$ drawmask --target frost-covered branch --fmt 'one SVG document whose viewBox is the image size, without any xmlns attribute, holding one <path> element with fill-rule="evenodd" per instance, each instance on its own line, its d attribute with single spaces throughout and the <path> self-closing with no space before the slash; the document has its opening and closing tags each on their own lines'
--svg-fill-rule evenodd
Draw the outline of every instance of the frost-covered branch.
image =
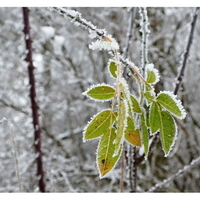
<svg viewBox="0 0 200 200">
<path fill-rule="evenodd" d="M 94 50 L 98 48 L 100 50 L 104 49 L 108 50 L 111 55 L 114 56 L 115 54 L 113 50 L 113 49 L 117 49 L 119 48 L 118 44 L 115 39 L 111 37 L 112 36 L 106 33 L 108 32 L 104 29 L 100 29 L 98 28 L 89 21 L 85 20 L 81 15 L 82 14 L 74 10 L 71 10 L 58 7 L 52 7 L 54 8 L 50 8 L 50 10 L 54 10 L 65 17 L 65 18 L 69 18 L 73 20 L 70 21 L 76 26 L 80 26 L 89 31 L 89 36 L 92 38 L 98 38 L 100 39 L 95 42 L 91 42 L 93 43 L 89 45 L 89 49 L 90 48 Z M 126 58 L 125 58 L 121 55 L 119 55 L 119 58 L 122 63 L 125 67 L 128 67 L 133 74 L 139 74 L 139 68 L 132 62 Z"/>
<path fill-rule="evenodd" d="M 41 132 L 39 120 L 38 105 L 36 99 L 35 77 L 34 74 L 34 67 L 32 57 L 32 42 L 30 33 L 29 14 L 29 9 L 26 7 L 24 7 L 23 10 L 24 25 L 24 29 L 26 48 L 27 52 L 28 52 L 25 60 L 27 61 L 28 65 L 29 82 L 30 86 L 30 96 L 32 111 L 33 122 L 34 130 L 34 137 L 35 135 L 34 141 L 35 139 L 34 143 L 37 155 L 36 162 L 37 160 L 37 174 L 39 178 L 39 187 L 41 192 L 45 192 L 45 188 L 44 175 L 42 158 L 41 139 Z"/>
<path fill-rule="evenodd" d="M 180 70 L 179 74 L 177 78 L 176 85 L 174 90 L 174 94 L 178 94 L 177 93 L 180 87 L 184 74 L 187 62 L 187 61 L 189 54 L 190 48 L 192 43 L 194 32 L 195 27 L 197 19 L 199 8 L 198 6 L 195 10 L 191 24 L 191 27 L 189 35 L 188 41 L 184 55 L 182 66 Z"/>
<path fill-rule="evenodd" d="M 30 114 L 29 113 L 21 108 L 13 104 L 9 103 L 7 103 L 4 99 L 0 99 L 0 103 L 4 105 L 5 106 L 12 108 L 12 109 L 20 112 L 26 115 Z"/>
<path fill-rule="evenodd" d="M 143 75 L 144 77 L 145 67 L 148 63 L 148 47 L 147 49 L 148 41 L 148 37 L 150 30 L 149 32 L 148 25 L 149 25 L 148 20 L 147 11 L 145 7 L 141 7 L 139 10 L 140 15 L 142 20 L 140 24 L 141 28 L 140 30 L 142 33 L 142 45 L 141 48 L 142 46 L 141 62 Z"/>
<path fill-rule="evenodd" d="M 191 168 L 198 166 L 200 162 L 200 157 L 197 158 L 190 163 L 190 164 L 185 166 L 181 169 L 175 174 L 164 180 L 160 183 L 157 184 L 151 188 L 150 188 L 148 192 L 152 192 L 159 188 L 163 187 L 163 186 L 171 181 L 172 181 L 181 175 L 182 175 L 190 170 L 191 170 Z"/>
<path fill-rule="evenodd" d="M 99 29 L 90 22 L 81 17 L 81 13 L 78 12 L 74 10 L 65 9 L 60 7 L 54 7 L 49 9 L 53 10 L 52 9 L 59 13 L 60 14 L 67 18 L 71 18 L 72 19 L 71 22 L 73 22 L 76 26 L 80 26 L 86 29 L 90 32 L 91 35 L 90 36 L 94 38 L 96 37 L 103 38 L 101 37 L 106 36 L 106 31 L 102 29 Z"/>
<path fill-rule="evenodd" d="M 136 152 L 136 148 L 129 144 L 127 146 L 127 152 L 126 156 L 127 164 L 127 171 L 128 181 L 129 187 L 131 192 L 136 192 L 137 184 L 137 168 L 135 165 Z M 129 10 L 130 14 L 129 21 L 129 25 L 127 33 L 127 38 L 126 45 L 124 49 L 124 57 L 127 58 L 128 58 L 130 43 L 131 45 L 131 41 L 133 34 L 133 27 L 135 20 L 136 8 L 131 7 Z M 126 79 L 126 76 L 127 68 L 125 67 L 123 73 L 123 75 Z"/>
</svg>

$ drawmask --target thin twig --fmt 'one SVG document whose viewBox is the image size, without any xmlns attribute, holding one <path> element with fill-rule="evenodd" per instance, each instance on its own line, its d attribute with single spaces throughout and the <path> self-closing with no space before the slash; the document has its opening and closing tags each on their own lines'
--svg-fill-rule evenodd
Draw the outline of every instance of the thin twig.
<svg viewBox="0 0 200 200">
<path fill-rule="evenodd" d="M 197 19 L 199 7 L 198 6 L 195 10 L 193 17 L 193 19 L 191 23 L 191 27 L 190 31 L 187 45 L 186 50 L 184 54 L 184 57 L 182 66 L 178 76 L 177 79 L 174 91 L 175 96 L 177 94 L 181 84 L 182 80 L 183 79 L 186 66 L 188 57 L 189 55 L 190 48 L 192 43 L 194 32 L 195 27 Z"/>
<path fill-rule="evenodd" d="M 11 139 L 13 144 L 14 156 L 15 158 L 16 172 L 18 180 L 19 188 L 20 192 L 22 192 L 22 188 L 21 179 L 19 171 L 18 156 L 17 149 L 14 138 L 12 128 L 12 124 L 10 128 L 11 130 L 10 131 Z"/>
<path fill-rule="evenodd" d="M 140 30 L 142 33 L 142 46 L 141 59 L 141 63 L 143 76 L 144 78 L 145 72 L 145 68 L 148 63 L 148 47 L 147 49 L 148 43 L 148 37 L 149 33 L 148 26 L 148 22 L 147 11 L 145 7 L 141 7 L 139 10 L 139 12 L 141 16 L 142 20 L 141 24 L 141 28 Z"/>
<path fill-rule="evenodd" d="M 120 192 L 123 193 L 124 191 L 124 176 L 125 164 L 124 160 L 125 162 L 125 153 L 126 152 L 122 151 L 121 162 L 121 171 L 120 186 Z"/>
<path fill-rule="evenodd" d="M 0 103 L 4 104 L 3 105 L 11 108 L 22 113 L 26 115 L 30 114 L 29 113 L 21 108 L 13 104 L 9 103 L 8 104 L 5 100 L 1 99 L 0 98 Z"/>
<path fill-rule="evenodd" d="M 185 166 L 181 169 L 175 174 L 164 180 L 160 183 L 158 183 L 154 186 L 149 189 L 148 192 L 152 192 L 156 190 L 157 188 L 161 188 L 162 187 L 166 184 L 172 181 L 181 175 L 187 172 L 192 168 L 198 165 L 199 165 L 200 161 L 200 157 L 199 157 L 195 159 L 190 163 L 191 164 Z"/>
<path fill-rule="evenodd" d="M 134 147 L 133 152 L 133 188 L 131 192 L 137 192 L 137 184 L 138 182 L 137 179 L 138 181 L 137 168 L 136 162 L 137 158 L 136 160 L 137 156 L 137 149 L 138 148 Z"/>
<path fill-rule="evenodd" d="M 125 45 L 124 56 L 126 58 L 128 58 L 129 49 L 131 42 L 131 41 L 133 34 L 132 35 L 133 31 L 133 27 L 135 20 L 135 15 L 136 11 L 135 13 L 136 8 L 131 7 L 129 12 L 130 12 L 129 26 L 127 36 L 126 47 Z"/>
<path fill-rule="evenodd" d="M 98 28 L 89 21 L 88 21 L 81 17 L 81 13 L 78 12 L 73 10 L 68 10 L 63 8 L 57 7 L 53 7 L 52 9 L 65 17 L 72 19 L 71 22 L 75 24 L 76 26 L 80 26 L 89 31 L 90 35 L 91 33 L 100 39 L 105 38 L 111 37 L 110 36 L 106 30 Z M 134 67 L 134 69 L 136 69 L 133 73 L 136 73 L 137 70 L 137 68 L 135 64 L 127 59 L 126 57 L 126 59 L 121 55 L 119 55 L 119 58 L 122 63 L 125 67 L 128 67 L 132 72 Z M 108 52 L 113 56 L 116 54 L 112 51 Z M 139 71 L 137 72 L 138 74 L 139 72 Z"/>
<path fill-rule="evenodd" d="M 133 179 L 132 175 L 133 171 L 133 158 L 132 153 L 133 149 L 132 145 L 128 144 L 127 145 L 128 149 L 126 156 L 125 154 L 125 150 L 123 150 L 122 164 L 123 164 L 121 167 L 121 176 L 120 183 L 121 187 L 124 182 L 124 159 L 127 159 L 128 161 L 128 176 L 130 191 L 134 190 L 133 189 L 132 179 Z M 126 45 L 124 49 L 124 57 L 127 58 L 129 53 L 129 47 L 130 47 L 133 29 L 133 25 L 135 21 L 135 8 L 131 7 L 129 11 L 130 13 L 129 21 L 129 25 L 127 34 L 127 38 Z M 123 73 L 123 77 L 126 78 L 127 70 L 127 69 L 125 66 Z"/>
<path fill-rule="evenodd" d="M 127 151 L 127 159 L 128 163 L 127 161 L 128 171 L 128 177 L 129 175 L 128 180 L 129 184 L 130 192 L 133 191 L 133 154 L 134 154 L 132 145 L 129 145 L 128 143 L 127 148 L 128 146 Z"/>
<path fill-rule="evenodd" d="M 72 23 L 73 22 L 77 25 L 79 25 L 88 30 L 93 31 L 101 38 L 104 36 L 107 36 L 105 35 L 106 33 L 101 29 L 99 29 L 90 22 L 86 21 L 85 19 L 81 17 L 81 13 L 78 12 L 73 10 L 69 10 L 59 7 L 53 7 L 54 10 L 65 17 L 68 17 L 72 19 Z"/>
</svg>

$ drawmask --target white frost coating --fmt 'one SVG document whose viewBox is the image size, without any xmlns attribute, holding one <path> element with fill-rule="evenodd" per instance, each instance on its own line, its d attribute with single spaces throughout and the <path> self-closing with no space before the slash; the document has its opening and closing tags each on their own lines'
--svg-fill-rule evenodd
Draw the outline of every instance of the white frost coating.
<svg viewBox="0 0 200 200">
<path fill-rule="evenodd" d="M 82 15 L 80 13 L 74 10 L 65 10 L 66 12 L 66 14 L 70 15 L 72 17 L 77 18 L 75 17 Z"/>
<path fill-rule="evenodd" d="M 80 26 L 81 24 L 79 22 L 75 21 L 74 24 L 76 26 Z"/>
<path fill-rule="evenodd" d="M 141 57 L 142 69 L 144 70 L 145 68 L 146 63 L 148 63 L 148 46 L 147 48 L 148 42 L 148 37 L 150 30 L 149 32 L 148 25 L 149 25 L 148 20 L 147 11 L 145 6 L 144 8 L 140 8 L 139 11 L 141 17 L 141 21 L 140 25 L 141 27 L 140 31 L 142 32 L 142 45 L 141 43 L 142 47 Z M 144 71 L 143 72 L 144 75 Z"/>
<path fill-rule="evenodd" d="M 118 50 L 119 48 L 119 46 L 115 39 L 112 39 L 112 42 L 109 41 L 99 40 L 96 41 L 91 43 L 89 46 L 90 49 L 95 50 L 97 49 L 102 50 L 102 49 L 110 51 L 108 50 Z"/>
<path fill-rule="evenodd" d="M 112 98 L 104 100 L 101 100 L 93 98 L 87 95 L 88 92 L 92 89 L 96 87 L 103 86 L 107 86 L 113 88 L 115 91 L 115 88 L 114 87 L 110 85 L 105 83 L 103 83 L 99 84 L 93 85 L 84 92 L 82 94 L 93 100 L 97 102 L 106 102 L 111 100 Z"/>
<path fill-rule="evenodd" d="M 127 59 L 125 61 L 130 67 L 130 68 L 134 69 L 134 72 L 136 72 L 140 74 L 140 69 L 132 62 Z"/>
<path fill-rule="evenodd" d="M 30 38 L 28 34 L 25 35 L 25 40 L 29 40 L 29 38 Z"/>
<path fill-rule="evenodd" d="M 97 31 L 91 30 L 89 30 L 89 34 L 90 32 L 89 36 L 92 40 L 93 39 L 97 37 L 98 36 L 96 32 Z"/>
<path fill-rule="evenodd" d="M 35 140 L 34 144 L 37 145 L 38 145 L 39 141 L 39 139 L 38 139 L 36 140 Z"/>
<path fill-rule="evenodd" d="M 29 50 L 27 48 L 25 51 L 26 56 L 29 52 Z"/>
<path fill-rule="evenodd" d="M 35 128 L 36 131 L 40 130 L 39 129 L 39 125 L 36 125 Z"/>
<path fill-rule="evenodd" d="M 122 83 L 124 92 L 125 93 L 126 101 L 127 105 L 125 105 L 125 108 L 127 109 L 126 113 L 127 113 L 127 116 L 128 118 L 129 108 L 131 113 L 129 114 L 133 115 L 134 111 L 133 113 L 133 105 L 131 100 L 131 96 L 127 82 L 124 78 L 121 78 L 120 81 Z M 127 106 L 127 108 L 126 107 Z"/>
<path fill-rule="evenodd" d="M 118 115 L 116 119 L 116 122 L 118 126 L 123 126 L 122 129 L 123 127 L 122 133 L 120 134 L 122 134 L 120 142 L 120 145 L 122 145 L 124 141 L 125 130 L 126 130 L 128 123 L 127 125 L 128 111 L 128 103 L 126 98 L 124 98 L 123 101 L 125 109 L 125 116 L 123 124 L 119 124 L 118 122 L 119 116 L 119 114 Z M 120 148 L 116 149 L 116 147 L 113 155 L 113 157 L 114 157 L 118 155 Z M 120 140 L 116 138 L 118 137 L 116 135 L 115 141 L 114 139 L 113 144 L 117 144 L 117 140 Z M 117 129 L 116 132 L 117 134 Z M 119 110 L 118 112 L 119 113 Z"/>
<path fill-rule="evenodd" d="M 183 116 L 178 117 L 180 116 L 173 115 L 173 113 L 171 113 L 172 115 L 180 119 L 184 119 L 186 116 L 186 112 L 182 105 L 182 103 L 178 98 L 177 100 L 177 95 L 175 95 L 170 91 L 162 91 L 156 96 L 158 96 L 163 93 L 164 94 L 166 94 L 170 96 L 176 104 L 180 110 L 182 115 Z"/>
<path fill-rule="evenodd" d="M 155 67 L 154 69 L 154 65 L 151 63 L 152 64 L 147 64 L 146 67 L 146 71 L 153 71 L 156 76 L 156 79 L 154 83 L 152 84 L 157 84 L 155 83 L 159 82 L 160 78 L 159 72 Z M 147 76 L 147 74 L 145 75 Z M 146 78 L 147 78 L 148 77 L 146 77 Z"/>
</svg>

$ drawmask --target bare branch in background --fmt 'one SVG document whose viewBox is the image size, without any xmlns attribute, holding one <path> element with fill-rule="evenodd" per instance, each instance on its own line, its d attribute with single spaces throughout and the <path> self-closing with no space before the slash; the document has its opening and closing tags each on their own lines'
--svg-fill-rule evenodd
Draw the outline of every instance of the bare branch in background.
<svg viewBox="0 0 200 200">
<path fill-rule="evenodd" d="M 39 178 L 39 188 L 41 192 L 45 192 L 44 172 L 43 167 L 42 157 L 41 140 L 41 132 L 39 120 L 38 105 L 36 99 L 35 76 L 34 78 L 34 69 L 32 57 L 32 43 L 30 33 L 29 14 L 29 9 L 26 7 L 23 8 L 24 26 L 24 30 L 26 47 L 27 53 L 26 60 L 28 63 L 29 82 L 30 86 L 30 95 L 32 111 L 33 122 L 34 130 L 34 137 L 35 135 L 34 143 L 37 155 L 37 159 L 36 157 L 37 163 L 37 174 Z"/>
<path fill-rule="evenodd" d="M 191 168 L 198 166 L 200 162 L 200 157 L 197 158 L 193 160 L 192 161 L 190 164 L 185 166 L 181 169 L 175 174 L 164 180 L 160 183 L 157 184 L 151 188 L 150 188 L 148 192 L 152 192 L 159 188 L 163 187 L 165 185 L 171 181 L 172 181 L 181 175 L 189 171 L 190 169 L 191 171 Z"/>
<path fill-rule="evenodd" d="M 195 10 L 193 17 L 193 19 L 191 23 L 191 27 L 190 31 L 187 45 L 186 50 L 184 54 L 184 57 L 181 69 L 180 70 L 179 74 L 177 78 L 176 85 L 174 91 L 175 96 L 177 94 L 181 84 L 184 74 L 187 62 L 188 56 L 189 56 L 190 46 L 191 48 L 193 38 L 194 32 L 195 27 L 198 15 L 199 8 L 198 6 Z"/>
</svg>

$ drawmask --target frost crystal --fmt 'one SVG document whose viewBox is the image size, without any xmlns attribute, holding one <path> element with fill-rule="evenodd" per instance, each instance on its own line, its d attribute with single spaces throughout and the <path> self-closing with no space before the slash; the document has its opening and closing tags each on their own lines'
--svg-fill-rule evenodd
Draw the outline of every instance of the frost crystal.
<svg viewBox="0 0 200 200">
<path fill-rule="evenodd" d="M 96 31 L 92 30 L 89 30 L 90 34 L 89 37 L 93 39 L 97 37 L 97 35 Z"/>
<path fill-rule="evenodd" d="M 75 17 L 80 16 L 80 13 L 74 10 L 65 10 L 67 14 L 71 16 L 72 17 L 77 18 Z"/>
<path fill-rule="evenodd" d="M 81 24 L 79 22 L 75 21 L 74 24 L 75 26 L 79 26 Z"/>
<path fill-rule="evenodd" d="M 102 49 L 110 51 L 108 50 L 118 50 L 119 48 L 119 46 L 117 42 L 115 41 L 117 40 L 112 39 L 112 42 L 107 41 L 99 40 L 96 41 L 91 43 L 89 46 L 90 49 L 95 50 L 97 49 L 102 50 Z"/>
<path fill-rule="evenodd" d="M 29 35 L 27 33 L 25 36 L 26 41 L 27 40 L 29 40 Z"/>
</svg>

